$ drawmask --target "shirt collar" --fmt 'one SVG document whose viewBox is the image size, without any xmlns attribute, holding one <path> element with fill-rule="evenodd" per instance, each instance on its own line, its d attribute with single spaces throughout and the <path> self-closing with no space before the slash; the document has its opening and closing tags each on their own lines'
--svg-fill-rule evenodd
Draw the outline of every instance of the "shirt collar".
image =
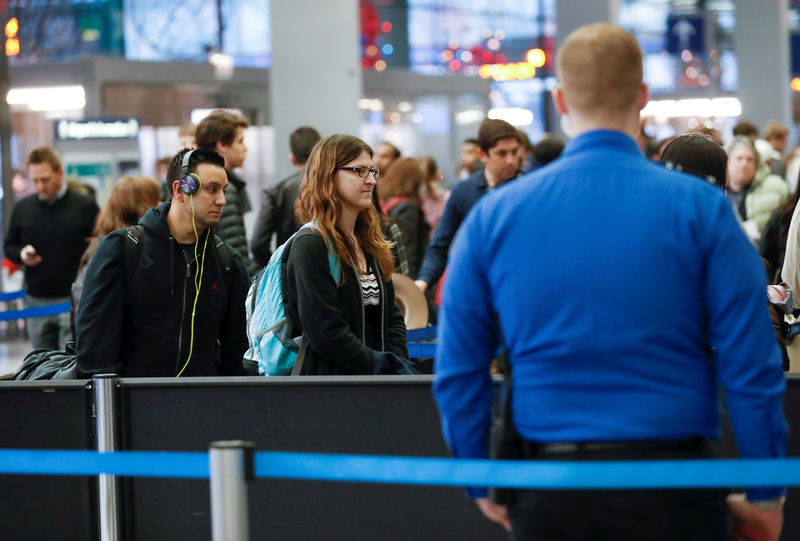
<svg viewBox="0 0 800 541">
<path fill-rule="evenodd" d="M 582 134 L 569 141 L 564 150 L 562 155 L 565 156 L 581 152 L 597 150 L 601 148 L 605 150 L 615 150 L 624 152 L 634 156 L 643 157 L 643 153 L 635 141 L 627 134 L 619 131 L 611 130 L 594 130 Z"/>
<path fill-rule="evenodd" d="M 52 198 L 48 199 L 39 199 L 42 201 L 51 205 L 63 198 L 67 191 L 68 185 L 66 179 L 62 179 L 62 183 L 60 188 Z"/>
</svg>

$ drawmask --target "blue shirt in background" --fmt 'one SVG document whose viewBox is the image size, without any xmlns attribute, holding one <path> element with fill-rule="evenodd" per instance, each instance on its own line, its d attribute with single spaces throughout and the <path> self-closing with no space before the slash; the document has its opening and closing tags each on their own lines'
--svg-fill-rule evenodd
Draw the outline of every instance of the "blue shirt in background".
<svg viewBox="0 0 800 541">
<path fill-rule="evenodd" d="M 726 403 L 742 457 L 784 457 L 788 432 L 781 408 L 785 379 L 768 311 L 765 272 L 756 252 L 741 232 L 723 192 L 708 183 L 646 161 L 633 140 L 619 131 L 588 132 L 569 142 L 561 159 L 480 200 L 463 223 L 452 247 L 440 314 L 435 389 L 446 439 L 456 457 L 486 458 L 492 391 L 488 366 L 497 346 L 494 313 L 499 317 L 513 369 L 513 420 L 522 437 L 532 441 L 563 442 L 677 439 L 693 436 L 720 437 L 719 384 L 726 389 Z M 776 497 L 784 490 L 770 487 L 747 490 L 753 501 Z M 485 495 L 484 489 L 469 489 L 472 497 Z"/>
</svg>

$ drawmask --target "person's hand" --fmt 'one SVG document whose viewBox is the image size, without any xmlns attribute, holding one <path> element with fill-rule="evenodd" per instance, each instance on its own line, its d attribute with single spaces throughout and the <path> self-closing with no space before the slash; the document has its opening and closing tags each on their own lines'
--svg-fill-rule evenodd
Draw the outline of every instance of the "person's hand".
<svg viewBox="0 0 800 541">
<path fill-rule="evenodd" d="M 783 526 L 783 510 L 764 510 L 746 500 L 745 494 L 732 494 L 727 497 L 727 502 L 734 517 L 733 540 L 738 541 L 778 541 Z"/>
<path fill-rule="evenodd" d="M 417 287 L 424 293 L 426 292 L 428 286 L 427 282 L 426 282 L 422 280 L 417 280 L 414 282 Z"/>
<path fill-rule="evenodd" d="M 20 258 L 23 264 L 27 266 L 32 267 L 37 265 L 41 263 L 42 259 L 35 249 L 32 245 L 28 244 L 20 250 Z"/>
<path fill-rule="evenodd" d="M 780 303 L 786 300 L 787 294 L 787 289 L 782 285 L 768 285 L 767 288 L 768 297 L 771 303 Z"/>
<path fill-rule="evenodd" d="M 494 522 L 501 524 L 507 531 L 511 531 L 511 526 L 508 514 L 507 507 L 496 503 L 487 498 L 478 498 L 474 501 L 482 513 L 485 517 Z"/>
</svg>

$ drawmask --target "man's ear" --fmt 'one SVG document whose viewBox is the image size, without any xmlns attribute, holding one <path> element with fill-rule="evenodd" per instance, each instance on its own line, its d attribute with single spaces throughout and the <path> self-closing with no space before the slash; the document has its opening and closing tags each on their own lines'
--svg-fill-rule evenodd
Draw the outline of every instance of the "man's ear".
<svg viewBox="0 0 800 541">
<path fill-rule="evenodd" d="M 226 145 L 221 142 L 222 141 L 217 141 L 215 147 L 215 152 L 224 158 L 225 156 L 226 151 L 229 149 L 230 145 Z"/>
<path fill-rule="evenodd" d="M 640 89 L 639 94 L 638 110 L 640 111 L 644 109 L 649 101 L 650 97 L 649 88 L 648 84 L 642 81 Z"/>
<path fill-rule="evenodd" d="M 562 88 L 557 84 L 553 89 L 551 93 L 555 108 L 558 113 L 562 115 L 568 114 L 568 110 L 566 102 Z"/>
<path fill-rule="evenodd" d="M 484 150 L 479 147 L 476 153 L 478 157 L 484 164 L 487 163 L 488 159 L 489 159 L 488 154 Z"/>
<path fill-rule="evenodd" d="M 289 153 L 289 159 L 291 164 L 296 167 L 300 167 L 303 165 L 301 164 L 300 164 L 292 153 Z"/>
<path fill-rule="evenodd" d="M 174 180 L 171 187 L 172 189 L 172 199 L 183 203 L 183 198 L 184 194 L 180 189 L 180 180 Z"/>
</svg>

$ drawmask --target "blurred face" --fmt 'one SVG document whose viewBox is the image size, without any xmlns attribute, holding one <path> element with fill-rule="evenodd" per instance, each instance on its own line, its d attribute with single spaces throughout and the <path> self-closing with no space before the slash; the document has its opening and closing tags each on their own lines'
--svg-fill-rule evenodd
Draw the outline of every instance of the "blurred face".
<svg viewBox="0 0 800 541">
<path fill-rule="evenodd" d="M 194 219 L 199 227 L 205 228 L 218 226 L 226 201 L 224 192 L 228 185 L 227 174 L 223 168 L 213 164 L 203 163 L 198 165 L 197 172 L 201 179 L 201 189 L 191 197 L 180 192 L 179 188 L 174 187 L 181 196 L 186 211 L 191 217 L 193 205 Z"/>
<path fill-rule="evenodd" d="M 756 173 L 755 157 L 752 150 L 744 146 L 739 145 L 733 148 L 729 154 L 728 161 L 728 179 L 731 186 L 734 190 L 738 187 L 745 187 L 751 183 Z"/>
<path fill-rule="evenodd" d="M 29 164 L 28 169 L 29 175 L 33 182 L 36 191 L 40 199 L 45 200 L 49 200 L 53 198 L 61 188 L 63 180 L 63 169 L 54 170 L 49 163 L 42 163 L 40 164 Z"/>
<path fill-rule="evenodd" d="M 344 212 L 356 214 L 372 206 L 372 193 L 376 184 L 376 180 L 371 172 L 366 178 L 361 178 L 357 172 L 343 169 L 336 169 L 334 179 L 337 193 Z M 363 151 L 356 159 L 344 165 L 343 167 L 363 167 L 372 168 L 377 167 L 367 151 Z"/>
<path fill-rule="evenodd" d="M 232 169 L 242 167 L 246 158 L 247 148 L 244 142 L 244 131 L 242 127 L 237 127 L 232 141 L 230 145 L 225 145 L 221 143 L 217 143 L 217 152 L 225 159 L 226 169 Z"/>
<path fill-rule="evenodd" d="M 519 143 L 515 137 L 501 139 L 486 153 L 480 152 L 481 156 L 481 160 L 485 165 L 485 173 L 487 180 L 492 185 L 498 185 L 502 184 L 508 180 L 516 173 L 519 163 L 518 159 Z"/>
<path fill-rule="evenodd" d="M 460 150 L 460 165 L 467 168 L 471 168 L 475 162 L 479 159 L 478 152 L 479 146 L 473 143 L 464 143 Z"/>
<path fill-rule="evenodd" d="M 194 135 L 179 135 L 179 143 L 178 150 L 189 148 L 195 148 L 196 144 L 195 137 Z"/>
<path fill-rule="evenodd" d="M 395 152 L 393 148 L 383 143 L 378 145 L 375 151 L 375 165 L 384 172 L 395 158 Z"/>
<path fill-rule="evenodd" d="M 777 152 L 782 153 L 785 149 L 787 141 L 787 135 L 780 135 L 770 138 L 768 141 Z"/>
</svg>

